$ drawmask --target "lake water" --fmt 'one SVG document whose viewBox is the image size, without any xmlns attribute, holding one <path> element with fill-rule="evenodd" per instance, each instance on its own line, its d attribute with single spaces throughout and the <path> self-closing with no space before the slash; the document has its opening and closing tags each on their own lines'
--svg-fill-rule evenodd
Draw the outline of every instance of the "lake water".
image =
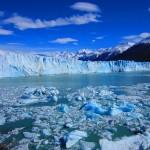
<svg viewBox="0 0 150 150">
<path fill-rule="evenodd" d="M 11 148 L 28 147 L 32 150 L 37 149 L 62 149 L 59 139 L 63 137 L 64 135 L 76 130 L 86 132 L 88 136 L 80 140 L 70 147 L 70 149 L 86 149 L 87 142 L 93 149 L 99 148 L 99 140 L 105 138 L 109 140 L 113 140 L 120 139 L 125 136 L 130 136 L 145 132 L 148 128 L 150 124 L 150 115 L 149 111 L 150 105 L 150 72 L 133 72 L 129 73 L 117 73 L 78 75 L 57 75 L 34 77 L 4 78 L 0 80 L 0 111 L 1 115 L 0 130 L 0 142 L 11 149 Z M 86 110 L 83 105 L 88 104 L 86 103 L 95 104 L 96 109 L 105 110 L 102 112 L 95 113 L 95 110 Z M 44 91 L 42 95 L 37 95 L 33 88 L 43 90 L 43 87 L 50 91 L 48 96 Z M 144 127 L 144 130 L 137 130 L 144 125 L 138 120 L 148 123 Z M 112 112 L 108 112 L 110 108 Z M 131 108 L 125 108 L 129 106 Z M 25 90 L 29 92 L 28 94 Z M 123 110 L 127 109 L 127 111 Z M 54 87 L 56 88 L 49 88 Z"/>
<path fill-rule="evenodd" d="M 150 72 L 140 72 L 136 73 L 130 72 L 132 73 L 112 73 L 96 74 L 92 74 L 86 75 L 88 74 L 82 75 L 81 74 L 75 75 L 53 75 L 49 76 L 31 77 L 26 77 L 10 78 L 6 78 L 0 79 L 0 87 L 5 87 L 31 86 L 54 86 L 60 88 L 81 88 L 86 86 L 90 86 L 109 85 L 113 85 L 117 86 L 119 85 L 123 86 L 124 85 L 132 85 L 140 83 L 150 83 Z"/>
</svg>

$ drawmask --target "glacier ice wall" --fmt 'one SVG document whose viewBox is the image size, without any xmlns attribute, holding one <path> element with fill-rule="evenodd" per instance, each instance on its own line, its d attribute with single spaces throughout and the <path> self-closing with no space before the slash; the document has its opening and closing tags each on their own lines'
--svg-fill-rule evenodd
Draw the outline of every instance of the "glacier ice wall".
<svg viewBox="0 0 150 150">
<path fill-rule="evenodd" d="M 60 74 L 68 74 L 89 73 L 104 73 L 113 72 L 134 71 L 150 71 L 150 62 L 144 62 L 124 61 L 109 61 L 105 62 L 105 61 L 94 62 L 86 61 L 82 61 L 78 60 L 78 56 L 74 54 L 58 54 L 58 53 L 51 55 L 44 55 L 21 53 L 9 52 L 5 52 L 7 53 L 0 53 L 0 77 L 11 77 L 22 76 L 39 75 Z"/>
</svg>

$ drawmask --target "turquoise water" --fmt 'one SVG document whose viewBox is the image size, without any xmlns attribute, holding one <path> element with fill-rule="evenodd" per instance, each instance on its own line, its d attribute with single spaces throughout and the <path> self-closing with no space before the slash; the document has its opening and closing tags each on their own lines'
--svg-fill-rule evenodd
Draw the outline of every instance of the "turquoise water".
<svg viewBox="0 0 150 150">
<path fill-rule="evenodd" d="M 64 75 L 59 75 L 43 76 L 35 77 L 37 76 L 27 77 L 7 78 L 0 79 L 0 87 L 9 87 L 28 86 L 53 86 L 59 88 L 81 88 L 86 86 L 90 86 L 109 85 L 113 85 L 117 86 L 122 85 L 120 86 L 127 85 L 132 85 L 142 83 L 150 83 L 150 72 L 133 72 L 129 73 L 125 72 L 127 73 L 112 73 L 92 74 L 88 74 Z"/>
<path fill-rule="evenodd" d="M 144 102 L 144 100 L 148 100 L 150 97 L 150 72 L 132 72 L 130 73 L 111 73 L 103 74 L 63 75 L 39 76 L 11 78 L 6 78 L 0 79 L 0 104 L 1 112 L 7 117 L 5 125 L 0 125 L 0 136 L 4 136 L 5 134 L 6 138 L 0 137 L 0 141 L 2 138 L 2 144 L 10 145 L 10 149 L 11 148 L 18 145 L 18 142 L 24 138 L 23 132 L 33 132 L 32 129 L 37 126 L 33 122 L 40 116 L 42 121 L 49 124 L 56 123 L 56 128 L 59 132 L 61 137 L 65 132 L 73 131 L 75 129 L 87 131 L 88 137 L 84 139 L 87 142 L 91 142 L 95 143 L 96 147 L 94 148 L 99 148 L 99 139 L 107 137 L 103 132 L 110 131 L 112 135 L 112 140 L 126 136 L 134 135 L 134 133 L 129 129 L 136 124 L 136 119 L 132 121 L 131 126 L 125 125 L 128 119 L 126 115 L 124 116 L 123 120 L 120 118 L 117 123 L 111 126 L 107 123 L 105 127 L 105 117 L 107 118 L 107 116 L 103 116 L 95 120 L 87 121 L 86 120 L 81 123 L 80 122 L 84 117 L 84 112 L 78 112 L 79 108 L 82 106 L 83 102 L 79 101 L 73 102 L 75 101 L 74 96 L 79 94 L 78 91 L 84 91 L 88 98 L 86 99 L 94 99 L 98 103 L 99 103 L 106 108 L 112 106 L 114 103 L 119 104 L 124 101 L 130 96 L 134 104 L 138 106 L 140 101 L 142 100 L 142 105 L 139 111 L 144 117 L 142 118 L 149 122 L 150 117 L 148 113 L 149 107 L 149 102 Z M 19 97 L 21 96 L 25 87 L 42 87 L 40 86 L 49 87 L 56 87 L 60 92 L 59 100 L 57 103 L 49 102 L 40 102 L 23 106 L 16 106 L 16 102 L 20 101 Z M 65 123 L 65 115 L 60 113 L 57 114 L 57 109 L 54 108 L 61 103 L 66 103 L 69 107 L 73 107 L 71 119 L 74 119 L 75 128 L 64 129 L 59 127 L 57 123 L 62 124 L 62 118 Z M 111 91 L 115 93 L 111 96 L 109 94 L 104 96 L 96 94 L 94 96 L 89 95 L 91 91 L 87 91 L 88 87 L 92 87 L 92 89 L 98 93 L 102 90 Z M 53 137 L 46 137 L 40 136 L 45 140 L 49 140 L 51 147 L 55 147 Z M 29 146 L 31 150 L 34 150 L 37 144 L 32 141 Z M 23 128 L 15 135 L 10 132 L 18 128 Z M 30 118 L 24 118 L 20 119 L 23 114 L 27 112 Z M 47 149 L 48 145 L 41 145 L 41 149 Z M 103 128 L 97 125 L 98 121 L 101 121 Z M 43 114 L 42 115 L 43 111 L 50 114 L 48 117 Z M 42 128 L 38 127 L 39 131 L 37 132 L 41 134 Z M 71 101 L 68 101 L 67 97 L 69 94 Z M 56 136 L 55 130 L 50 131 Z M 136 98 L 131 96 L 136 96 L 141 100 L 136 100 Z M 18 120 L 13 118 L 13 117 L 18 115 Z M 13 109 L 10 111 L 7 109 L 9 108 Z M 73 147 L 72 149 L 77 149 L 77 147 Z M 51 119 L 47 118 L 51 115 Z M 10 133 L 11 137 L 7 137 Z M 112 127 L 115 130 L 111 131 Z M 118 97 L 122 95 L 125 97 Z M 117 119 L 112 117 L 111 119 Z M 45 110 L 49 109 L 50 111 Z"/>
</svg>

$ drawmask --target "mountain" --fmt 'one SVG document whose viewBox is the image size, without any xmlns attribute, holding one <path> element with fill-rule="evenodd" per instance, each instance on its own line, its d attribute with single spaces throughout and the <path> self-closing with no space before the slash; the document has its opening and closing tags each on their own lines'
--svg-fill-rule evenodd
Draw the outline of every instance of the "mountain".
<svg viewBox="0 0 150 150">
<path fill-rule="evenodd" d="M 150 38 L 144 38 L 146 39 L 142 39 L 140 42 L 136 43 L 132 42 L 128 42 L 122 43 L 117 46 L 113 48 L 105 49 L 99 50 L 101 51 L 91 52 L 93 51 L 86 53 L 84 51 L 84 54 L 79 56 L 79 58 L 77 59 L 84 61 L 108 61 L 125 60 L 142 61 L 150 61 Z"/>
<path fill-rule="evenodd" d="M 119 54 L 110 59 L 111 60 L 127 60 L 142 61 L 140 62 L 145 61 L 149 61 L 150 63 L 150 43 L 140 43 L 138 44 L 137 44 L 131 47 L 127 50 L 122 53 Z"/>
<path fill-rule="evenodd" d="M 85 74 L 92 73 L 104 73 L 113 72 L 136 71 L 150 71 L 150 40 L 147 38 L 135 44 L 130 42 L 120 44 L 113 48 L 107 48 L 99 49 L 95 51 L 85 49 L 78 52 L 41 52 L 35 53 L 27 52 L 29 53 L 21 52 L 12 52 L 8 51 L 0 50 L 0 77 L 9 77 L 24 76 L 39 75 L 62 74 L 77 74 L 81 73 Z"/>
</svg>

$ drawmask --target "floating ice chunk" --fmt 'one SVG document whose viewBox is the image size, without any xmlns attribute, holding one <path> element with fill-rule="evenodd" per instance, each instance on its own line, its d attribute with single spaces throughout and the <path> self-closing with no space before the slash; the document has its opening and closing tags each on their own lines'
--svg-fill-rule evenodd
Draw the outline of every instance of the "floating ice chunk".
<svg viewBox="0 0 150 150">
<path fill-rule="evenodd" d="M 4 125 L 6 121 L 6 118 L 2 115 L 0 115 L 0 125 Z"/>
<path fill-rule="evenodd" d="M 63 126 L 66 128 L 72 128 L 73 127 L 73 123 L 67 123 Z"/>
<path fill-rule="evenodd" d="M 44 87 L 38 88 L 34 88 L 26 87 L 22 96 L 21 97 L 22 99 L 35 98 L 42 97 L 45 93 L 46 89 Z"/>
<path fill-rule="evenodd" d="M 81 96 L 77 96 L 76 99 L 76 100 L 81 101 L 82 101 L 83 98 Z"/>
<path fill-rule="evenodd" d="M 57 102 L 58 100 L 58 98 L 55 94 L 53 97 L 53 101 Z"/>
<path fill-rule="evenodd" d="M 35 93 L 33 92 L 37 89 L 35 88 L 26 87 L 24 90 L 24 94 L 26 94 Z"/>
<path fill-rule="evenodd" d="M 30 118 L 31 116 L 31 114 L 29 113 L 22 113 L 20 116 L 23 118 Z"/>
<path fill-rule="evenodd" d="M 59 92 L 56 88 L 52 87 L 54 88 L 49 88 L 50 92 L 50 94 L 54 95 L 58 95 L 59 93 Z"/>
<path fill-rule="evenodd" d="M 85 104 L 81 107 L 82 110 L 82 107 L 85 111 L 97 114 L 102 115 L 103 115 L 107 114 L 107 110 L 103 109 L 101 106 L 96 103 L 89 102 Z"/>
<path fill-rule="evenodd" d="M 25 138 L 32 139 L 33 139 L 33 140 L 38 138 L 40 135 L 41 134 L 27 132 L 23 132 Z"/>
<path fill-rule="evenodd" d="M 135 105 L 130 103 L 124 103 L 124 104 L 120 106 L 120 109 L 124 112 L 130 112 L 134 110 L 135 109 Z"/>
<path fill-rule="evenodd" d="M 114 107 L 109 108 L 109 110 L 108 111 L 111 116 L 115 116 L 121 114 L 122 113 L 122 109 L 121 111 L 118 106 L 114 105 L 112 106 Z"/>
<path fill-rule="evenodd" d="M 28 88 L 25 88 L 23 95 L 21 97 L 22 100 L 21 103 L 26 104 L 35 103 L 43 101 L 48 100 L 58 101 L 58 97 L 56 96 L 60 93 L 59 92 L 56 88 L 49 87 L 51 88 L 39 87 L 41 88 L 32 88 L 26 87 Z"/>
<path fill-rule="evenodd" d="M 81 150 L 94 150 L 96 145 L 94 142 L 90 142 L 82 141 L 80 142 L 81 144 L 80 143 L 81 147 Z"/>
<path fill-rule="evenodd" d="M 110 141 L 106 139 L 103 139 L 99 141 L 99 142 L 101 149 L 102 150 L 131 150 L 129 149 L 135 150 L 146 149 L 150 148 L 150 134 L 146 134 L 148 135 L 138 135 L 129 137 L 125 137 L 120 140 L 116 141 Z"/>
<path fill-rule="evenodd" d="M 118 106 L 114 104 L 113 107 L 109 108 L 108 113 L 109 111 L 109 114 L 113 116 L 118 115 L 124 112 L 130 112 L 134 110 L 135 109 L 135 105 L 128 103 L 124 103 L 123 105 L 119 106 Z"/>
<path fill-rule="evenodd" d="M 29 150 L 28 144 L 29 145 L 28 143 L 24 143 L 26 144 L 22 144 L 17 146 L 11 149 L 14 150 Z"/>
<path fill-rule="evenodd" d="M 24 99 L 20 102 L 26 105 L 36 103 L 40 102 L 39 101 L 39 99 L 32 99 L 28 98 L 30 99 Z"/>
<path fill-rule="evenodd" d="M 50 129 L 43 129 L 42 132 L 44 136 L 50 136 L 51 134 L 51 133 Z"/>
<path fill-rule="evenodd" d="M 74 131 L 73 131 L 68 134 L 64 135 L 64 137 L 60 138 L 60 141 L 61 147 L 65 148 L 69 148 L 73 146 L 75 144 L 80 140 L 83 138 L 87 137 L 87 133 L 83 131 L 76 130 Z"/>
<path fill-rule="evenodd" d="M 86 119 L 89 119 L 94 120 L 98 118 L 99 116 L 99 114 L 88 112 L 86 112 L 85 115 L 86 115 Z"/>
<path fill-rule="evenodd" d="M 128 114 L 128 118 L 129 117 L 132 119 L 138 119 L 143 118 L 143 115 L 141 113 L 133 112 L 132 114 Z"/>
<path fill-rule="evenodd" d="M 46 140 L 42 142 L 44 143 L 42 144 L 46 145 L 50 142 L 47 140 Z"/>
<path fill-rule="evenodd" d="M 49 88 L 49 93 L 47 97 L 47 98 L 50 102 L 51 100 L 57 102 L 58 100 L 58 96 L 56 96 L 60 93 L 59 92 L 56 88 Z"/>
<path fill-rule="evenodd" d="M 67 105 L 65 104 L 60 104 L 58 107 L 58 111 L 60 112 L 67 113 L 69 109 Z"/>
<path fill-rule="evenodd" d="M 47 97 L 48 101 L 53 101 L 57 102 L 58 101 L 58 97 L 55 95 L 50 95 Z"/>
<path fill-rule="evenodd" d="M 114 93 L 112 91 L 106 90 L 104 90 L 104 89 L 100 91 L 99 95 L 104 96 L 112 95 Z"/>
</svg>

